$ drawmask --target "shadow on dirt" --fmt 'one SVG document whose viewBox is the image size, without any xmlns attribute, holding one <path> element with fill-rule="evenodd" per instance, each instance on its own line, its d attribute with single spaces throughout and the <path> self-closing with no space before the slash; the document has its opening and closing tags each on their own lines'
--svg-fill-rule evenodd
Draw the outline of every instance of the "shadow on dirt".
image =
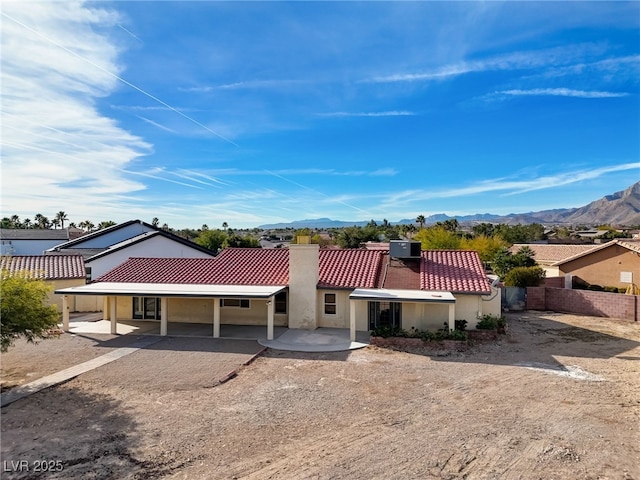
<svg viewBox="0 0 640 480">
<path fill-rule="evenodd" d="M 604 318 L 594 327 L 601 331 L 578 327 L 558 320 L 563 317 L 557 314 L 544 314 L 540 312 L 523 312 L 525 313 L 506 315 L 509 327 L 507 335 L 499 335 L 497 340 L 473 345 L 466 352 L 432 352 L 416 350 L 407 353 L 429 356 L 433 361 L 452 362 L 481 363 L 497 365 L 538 366 L 545 365 L 553 369 L 561 365 L 556 357 L 601 358 L 615 358 L 631 360 L 639 357 L 623 355 L 640 346 L 640 342 L 602 332 L 608 330 L 607 326 L 612 320 Z M 633 327 L 633 321 L 628 326 Z"/>
<path fill-rule="evenodd" d="M 162 452 L 155 458 L 139 459 L 134 451 L 141 441 L 134 418 L 124 411 L 120 402 L 106 395 L 88 393 L 66 383 L 18 401 L 2 409 L 2 439 L 3 479 L 61 479 L 76 478 L 109 479 L 113 478 L 152 479 L 161 478 L 186 466 L 173 459 L 172 452 Z"/>
</svg>

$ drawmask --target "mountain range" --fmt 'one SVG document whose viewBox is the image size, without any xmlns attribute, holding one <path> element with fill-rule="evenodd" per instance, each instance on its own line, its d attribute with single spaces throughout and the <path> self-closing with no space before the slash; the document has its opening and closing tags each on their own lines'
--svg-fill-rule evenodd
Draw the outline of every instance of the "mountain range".
<svg viewBox="0 0 640 480">
<path fill-rule="evenodd" d="M 443 213 L 425 217 L 425 226 L 455 218 L 460 224 L 485 222 L 492 223 L 500 223 L 513 225 L 537 223 L 559 225 L 640 225 L 640 181 L 621 191 L 609 195 L 578 208 L 544 210 L 544 211 L 498 215 L 486 213 L 462 216 L 449 216 Z M 354 222 L 334 220 L 327 218 L 319 218 L 293 221 L 292 222 L 260 225 L 261 229 L 308 228 L 324 229 L 366 225 L 368 221 L 360 221 Z M 404 219 L 391 223 L 398 224 L 406 224 L 415 223 L 415 219 Z"/>
</svg>

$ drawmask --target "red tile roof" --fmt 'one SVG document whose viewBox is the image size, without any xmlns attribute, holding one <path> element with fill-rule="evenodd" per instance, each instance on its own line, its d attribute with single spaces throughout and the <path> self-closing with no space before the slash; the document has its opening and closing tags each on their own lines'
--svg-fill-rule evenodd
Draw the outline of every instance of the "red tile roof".
<svg viewBox="0 0 640 480">
<path fill-rule="evenodd" d="M 130 258 L 122 264 L 98 278 L 97 282 L 152 283 L 185 284 L 248 285 L 286 285 L 288 281 L 288 251 L 276 249 L 230 248 L 224 250 L 219 256 L 212 258 Z"/>
<path fill-rule="evenodd" d="M 422 252 L 422 260 L 420 288 L 424 290 L 447 291 L 454 293 L 491 293 L 490 285 L 480 258 L 476 251 L 452 250 L 427 250 Z"/>
<path fill-rule="evenodd" d="M 426 251 L 422 253 L 422 261 L 415 263 L 393 260 L 386 269 L 388 253 L 383 251 L 356 249 L 326 250 L 319 250 L 319 275 L 318 288 L 402 288 L 472 293 L 487 293 L 491 290 L 477 252 L 463 251 Z M 289 285 L 288 269 L 289 251 L 284 249 L 227 248 L 214 258 L 132 258 L 99 278 L 98 282 L 200 284 L 237 285 Z"/>
<path fill-rule="evenodd" d="M 357 249 L 344 249 L 340 250 L 320 250 L 319 255 L 319 278 L 318 287 L 341 288 L 373 288 L 377 287 L 378 276 L 382 262 L 383 252 Z"/>
<path fill-rule="evenodd" d="M 86 274 L 85 269 L 84 260 L 81 255 L 39 255 L 35 256 L 0 256 L 1 268 L 8 270 L 10 274 L 18 272 L 29 272 L 33 277 L 46 280 L 71 279 L 85 278 Z"/>
</svg>

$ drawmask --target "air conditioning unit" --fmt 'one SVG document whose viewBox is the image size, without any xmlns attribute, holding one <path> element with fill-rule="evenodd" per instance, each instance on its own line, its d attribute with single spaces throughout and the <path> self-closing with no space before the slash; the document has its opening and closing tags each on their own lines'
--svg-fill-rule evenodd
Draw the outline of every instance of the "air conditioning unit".
<svg viewBox="0 0 640 480">
<path fill-rule="evenodd" d="M 421 254 L 421 243 L 412 241 L 392 240 L 390 242 L 390 257 L 397 258 L 420 258 Z"/>
</svg>

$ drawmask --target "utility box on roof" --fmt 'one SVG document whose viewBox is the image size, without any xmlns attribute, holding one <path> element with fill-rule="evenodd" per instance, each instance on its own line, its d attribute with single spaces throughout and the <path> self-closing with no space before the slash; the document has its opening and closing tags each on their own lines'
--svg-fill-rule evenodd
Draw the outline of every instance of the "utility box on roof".
<svg viewBox="0 0 640 480">
<path fill-rule="evenodd" d="M 421 243 L 412 241 L 392 240 L 390 242 L 390 257 L 397 258 L 420 258 L 421 254 Z"/>
</svg>

